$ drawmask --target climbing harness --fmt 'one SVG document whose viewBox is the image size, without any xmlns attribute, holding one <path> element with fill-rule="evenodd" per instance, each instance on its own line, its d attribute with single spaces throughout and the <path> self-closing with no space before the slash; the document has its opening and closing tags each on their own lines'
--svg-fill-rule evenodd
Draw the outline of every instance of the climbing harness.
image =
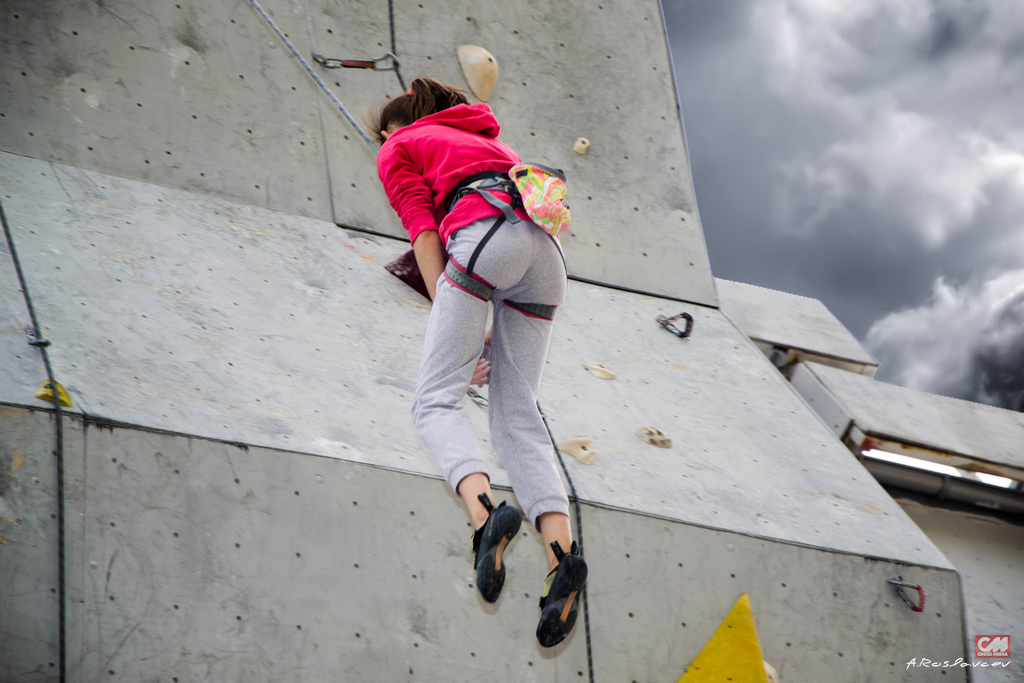
<svg viewBox="0 0 1024 683">
<path fill-rule="evenodd" d="M 694 318 L 689 314 L 685 312 L 669 317 L 660 315 L 655 319 L 660 325 L 670 332 L 681 338 L 687 338 L 691 335 L 694 323 Z M 686 321 L 685 328 L 681 331 L 673 322 L 681 318 Z"/>
<path fill-rule="evenodd" d="M 327 69 L 348 68 L 370 69 L 376 71 L 395 71 L 400 65 L 399 61 L 393 53 L 389 52 L 383 56 L 375 59 L 365 60 L 331 58 L 325 57 L 315 52 L 311 52 L 313 59 Z M 391 61 L 391 66 L 380 66 L 380 63 L 390 59 Z"/>
<path fill-rule="evenodd" d="M 567 191 L 565 174 L 561 170 L 529 162 L 519 162 L 506 173 L 486 171 L 473 175 L 459 183 L 446 198 L 445 206 L 450 212 L 461 198 L 471 193 L 477 193 L 493 206 L 500 209 L 509 223 L 518 223 L 521 219 L 513 212 L 516 207 L 523 208 L 531 220 L 554 238 L 571 225 L 570 209 L 564 200 Z M 510 194 L 511 203 L 504 202 L 493 195 L 494 190 Z"/>
<path fill-rule="evenodd" d="M 473 272 L 478 258 L 484 247 L 505 222 L 518 223 L 522 220 L 515 214 L 514 207 L 524 205 L 517 184 L 506 174 L 495 171 L 485 171 L 473 175 L 460 182 L 449 194 L 444 204 L 448 212 L 452 211 L 459 200 L 471 193 L 477 193 L 489 203 L 502 211 L 489 230 L 477 245 L 465 267 L 458 264 L 454 258 L 450 258 L 444 272 L 447 280 L 454 286 L 484 301 L 492 300 L 494 286 Z M 553 321 L 556 306 L 503 300 L 505 304 L 529 316 Z M 505 202 L 492 195 L 494 191 L 506 192 L 510 197 L 510 203 Z M 555 244 L 565 266 L 564 254 L 556 238 L 552 233 L 545 231 Z"/>
<path fill-rule="evenodd" d="M 299 62 L 345 118 L 356 130 L 364 141 L 376 154 L 378 150 L 376 145 L 324 83 L 307 62 L 259 4 L 256 0 L 249 1 L 271 28 L 285 44 L 292 54 Z"/>
<path fill-rule="evenodd" d="M 581 511 L 580 501 L 572 479 L 567 469 L 560 450 L 557 445 L 545 414 L 538 400 L 536 406 L 544 424 L 551 444 L 569 485 L 573 500 L 576 521 L 579 556 L 584 557 Z M 589 683 L 594 683 L 594 674 L 588 606 L 588 590 L 585 585 L 580 595 L 584 614 L 584 623 L 589 679 Z"/>
<path fill-rule="evenodd" d="M 494 287 L 481 277 L 473 273 L 474 266 L 483 248 L 505 221 L 505 215 L 500 215 L 484 237 L 478 244 L 465 267 L 457 263 L 454 257 L 450 257 L 444 272 L 446 278 L 450 284 L 485 302 L 492 299 Z M 553 320 L 557 306 L 533 303 L 517 302 L 505 299 L 502 303 L 528 316 L 549 320 Z"/>
<path fill-rule="evenodd" d="M 522 221 L 513 210 L 518 206 L 522 206 L 522 202 L 517 186 L 506 173 L 495 171 L 484 171 L 468 177 L 459 183 L 449 194 L 445 201 L 444 206 L 449 213 L 453 211 L 459 200 L 471 193 L 477 193 L 486 201 L 493 206 L 501 210 L 505 220 L 514 224 Z M 504 202 L 493 195 L 494 191 L 504 192 L 510 195 L 511 203 Z"/>
<path fill-rule="evenodd" d="M 43 338 L 42 334 L 15 246 L 13 237 L 4 210 L 2 202 L 0 202 L 0 219 L 8 247 L 30 318 L 31 326 L 25 329 L 28 334 L 28 344 L 39 349 L 46 370 L 48 387 L 55 407 L 55 417 L 54 454 L 57 459 L 57 518 L 58 540 L 58 682 L 63 683 L 66 679 L 66 584 L 65 569 L 66 565 L 65 542 L 65 488 L 63 438 L 63 405 L 70 405 L 70 401 L 60 384 L 56 381 L 47 351 L 50 341 Z"/>
<path fill-rule="evenodd" d="M 920 613 L 924 611 L 926 602 L 926 593 L 921 585 L 909 583 L 902 580 L 902 575 L 890 580 L 886 581 L 895 587 L 897 595 L 910 607 L 913 612 Z M 914 589 L 918 592 L 919 600 L 916 605 L 902 588 L 909 588 Z"/>
</svg>

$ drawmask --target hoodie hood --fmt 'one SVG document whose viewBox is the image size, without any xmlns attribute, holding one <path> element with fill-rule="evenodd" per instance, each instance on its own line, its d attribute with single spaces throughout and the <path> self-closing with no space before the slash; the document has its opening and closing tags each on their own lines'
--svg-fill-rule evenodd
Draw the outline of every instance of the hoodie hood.
<svg viewBox="0 0 1024 683">
<path fill-rule="evenodd" d="M 497 138 L 500 132 L 500 127 L 489 106 L 485 102 L 467 105 L 458 105 L 421 118 L 414 123 L 396 131 L 395 136 L 407 131 L 429 125 L 443 125 L 487 136 L 493 138 Z"/>
</svg>

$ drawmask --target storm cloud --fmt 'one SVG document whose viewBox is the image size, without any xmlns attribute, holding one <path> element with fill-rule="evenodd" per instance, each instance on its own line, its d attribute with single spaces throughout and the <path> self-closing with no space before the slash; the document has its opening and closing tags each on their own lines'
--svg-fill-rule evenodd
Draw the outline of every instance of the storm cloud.
<svg viewBox="0 0 1024 683">
<path fill-rule="evenodd" d="M 1024 333 L 1024 316 L 1012 293 L 1024 270 L 1024 25 L 1024 4 L 1014 0 L 863 0 L 854 4 L 821 0 L 665 0 L 665 8 L 702 221 L 715 276 L 818 298 L 882 361 L 877 378 L 935 392 L 1012 407 L 1024 374 L 1016 342 Z M 974 321 L 976 334 L 949 335 L 950 316 Z"/>
<path fill-rule="evenodd" d="M 1024 408 L 1024 269 L 1006 273 L 990 281 L 957 287 L 942 281 L 936 282 L 931 299 L 921 306 L 891 314 L 877 321 L 868 332 L 867 339 L 881 362 L 898 368 L 893 379 L 904 386 L 1016 410 Z"/>
</svg>

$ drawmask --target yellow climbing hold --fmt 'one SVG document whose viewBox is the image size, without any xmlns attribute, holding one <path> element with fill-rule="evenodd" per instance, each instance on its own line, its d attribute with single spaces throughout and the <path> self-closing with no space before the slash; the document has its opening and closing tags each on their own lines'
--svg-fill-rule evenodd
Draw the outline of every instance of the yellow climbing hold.
<svg viewBox="0 0 1024 683">
<path fill-rule="evenodd" d="M 462 45 L 457 50 L 458 59 L 467 82 L 476 97 L 485 102 L 489 100 L 497 83 L 499 70 L 497 62 L 493 55 L 484 48 L 474 45 Z"/>
<path fill-rule="evenodd" d="M 766 672 L 748 596 L 743 594 L 677 683 L 768 683 Z"/>
<path fill-rule="evenodd" d="M 44 380 L 39 386 L 34 397 L 53 402 L 54 400 L 53 394 L 49 380 Z M 56 382 L 58 394 L 61 404 L 66 407 L 72 407 L 72 402 L 67 392 L 59 382 Z"/>
<path fill-rule="evenodd" d="M 596 456 L 596 451 L 593 447 L 591 437 L 585 436 L 566 440 L 556 445 L 559 450 L 576 458 L 583 463 L 588 465 L 593 463 Z"/>
</svg>

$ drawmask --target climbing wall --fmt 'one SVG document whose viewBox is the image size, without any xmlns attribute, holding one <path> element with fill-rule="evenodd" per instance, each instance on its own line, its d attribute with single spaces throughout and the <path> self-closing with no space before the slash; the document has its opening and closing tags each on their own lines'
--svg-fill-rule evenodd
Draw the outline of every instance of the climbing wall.
<svg viewBox="0 0 1024 683">
<path fill-rule="evenodd" d="M 6 3 L 0 17 L 0 115 L 0 150 L 208 194 L 385 234 L 405 236 L 377 181 L 374 154 L 318 89 L 249 2 L 93 2 L 39 3 L 20 0 Z M 564 240 L 571 274 L 579 278 L 715 306 L 716 296 L 700 225 L 659 2 L 579 1 L 556 3 L 532 0 L 515 8 L 488 2 L 395 2 L 393 25 L 404 78 L 426 75 L 465 85 L 455 51 L 462 44 L 480 44 L 496 56 L 501 73 L 490 103 L 503 127 L 502 137 L 524 157 L 566 169 L 575 224 Z M 391 26 L 386 0 L 373 3 L 265 0 L 264 7 L 308 61 L 313 50 L 332 57 L 373 58 L 389 50 Z M 393 71 L 329 70 L 313 66 L 358 119 L 363 109 L 403 92 Z M 571 145 L 580 136 L 593 142 L 587 155 L 575 155 Z"/>
<path fill-rule="evenodd" d="M 326 222 L 38 160 L 0 153 L 2 195 L 57 374 L 75 401 L 68 424 L 68 641 L 72 680 L 142 678 L 311 680 L 343 672 L 361 680 L 469 679 L 497 669 L 510 679 L 557 680 L 587 676 L 583 630 L 552 652 L 535 644 L 536 597 L 544 571 L 540 541 L 528 527 L 512 549 L 508 591 L 495 608 L 480 604 L 473 583 L 464 514 L 410 424 L 412 385 L 429 310 L 425 302 L 380 266 L 403 247 L 398 241 L 339 230 Z M 750 595 L 765 657 L 787 680 L 938 680 L 931 671 L 900 668 L 909 658 L 964 656 L 959 577 L 949 562 L 831 433 L 757 348 L 717 310 L 573 281 L 557 320 L 541 397 L 557 440 L 590 436 L 596 460 L 566 462 L 582 499 L 597 680 L 676 680 L 742 593 Z M 34 392 L 43 372 L 24 340 L 25 319 L 9 254 L 0 260 L 1 340 L 24 359 L 0 361 L 0 440 L 7 490 L 0 528 L 0 573 L 27 583 L 1 592 L 0 643 L 12 643 L 9 676 L 35 670 L 46 681 L 55 646 L 52 421 Z M 927 612 L 912 614 L 885 581 L 895 575 L 927 586 Z M 487 442 L 486 410 L 465 400 L 497 485 L 507 491 L 508 480 Z M 694 335 L 683 341 L 660 328 L 654 317 L 685 310 L 695 317 Z M 661 429 L 672 442 L 668 449 L 647 444 L 635 434 L 644 425 Z M 599 379 L 582 366 L 596 361 L 615 372 L 615 379 Z M 34 614 L 31 640 L 17 615 Z"/>
<path fill-rule="evenodd" d="M 327 220 L 331 219 L 323 131 L 317 97 L 305 73 L 273 35 L 265 29 L 249 3 L 236 0 L 225 2 L 38 2 L 20 1 L 5 2 L 0 17 L 0 122 L 0 150 L 209 194 L 236 198 L 247 203 Z M 309 27 L 304 15 L 285 12 L 278 17 L 290 37 L 307 53 Z"/>
<path fill-rule="evenodd" d="M 587 675 L 586 647 L 581 627 L 556 649 L 544 650 L 535 642 L 536 600 L 545 571 L 541 540 L 527 525 L 509 548 L 506 589 L 496 605 L 483 604 L 473 584 L 465 517 L 443 480 L 322 457 L 73 420 L 68 420 L 69 512 L 75 541 L 69 553 L 69 680 L 322 680 L 469 680 L 496 673 L 506 680 L 579 680 Z M 934 671 L 904 669 L 909 655 L 949 656 L 962 648 L 958 575 L 949 569 L 921 567 L 762 539 L 586 504 L 587 555 L 592 574 L 589 590 L 596 681 L 672 681 L 680 676 L 742 592 L 750 595 L 763 655 L 784 680 L 873 681 L 967 680 L 963 671 L 938 679 Z M 54 618 L 12 623 L 6 610 L 0 620 L 0 675 L 17 680 L 50 680 Z M 0 413 L 0 440 L 22 450 L 29 468 L 47 462 L 52 426 L 48 413 L 9 408 Z M 894 573 L 929 586 L 927 613 L 916 615 L 883 588 Z M 31 595 L 39 614 L 53 614 L 52 576 L 38 577 Z M 21 511 L 39 539 L 53 543 L 53 527 L 36 518 L 45 504 Z M 24 578 L 29 563 L 12 567 L 9 558 L 20 543 L 0 548 L 0 568 Z M 19 473 L 12 479 L 29 489 L 30 479 Z M 37 629 L 29 641 L 23 623 Z M 27 604 L 21 595 L 6 604 Z"/>
</svg>

